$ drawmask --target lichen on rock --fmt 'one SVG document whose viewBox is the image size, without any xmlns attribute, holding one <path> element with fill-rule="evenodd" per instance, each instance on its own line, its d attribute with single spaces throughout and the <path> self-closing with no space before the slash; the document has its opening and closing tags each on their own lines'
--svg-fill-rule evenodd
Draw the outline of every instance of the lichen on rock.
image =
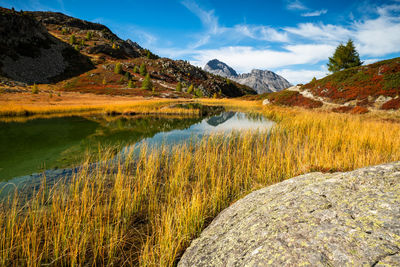
<svg viewBox="0 0 400 267">
<path fill-rule="evenodd" d="M 312 173 L 296 177 L 251 193 L 220 213 L 214 220 L 191 245 L 182 256 L 178 266 L 335 266 L 388 266 L 400 266 L 400 162 L 395 163 L 369 167 L 350 172 L 328 174 Z"/>
</svg>

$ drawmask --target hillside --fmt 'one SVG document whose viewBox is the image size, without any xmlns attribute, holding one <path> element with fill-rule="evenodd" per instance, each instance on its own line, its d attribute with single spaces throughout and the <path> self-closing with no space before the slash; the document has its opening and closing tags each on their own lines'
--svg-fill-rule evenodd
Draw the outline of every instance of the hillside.
<svg viewBox="0 0 400 267">
<path fill-rule="evenodd" d="M 0 61 L 0 87 L 38 83 L 51 85 L 51 90 L 114 95 L 154 96 L 163 97 L 197 97 L 201 96 L 212 97 L 233 97 L 257 93 L 248 87 L 211 74 L 182 60 L 173 60 L 166 58 L 161 58 L 131 40 L 122 40 L 109 29 L 103 25 L 82 20 L 59 13 L 49 12 L 18 12 L 7 9 L 1 8 L 0 14 L 1 25 L 7 25 L 1 30 L 0 45 L 1 52 Z M 148 72 L 152 83 L 152 90 L 141 89 L 144 78 Z M 182 90 L 175 90 L 178 82 L 182 84 Z M 146 71 L 140 73 L 139 68 L 142 64 Z M 191 84 L 194 89 L 188 90 Z"/>
<path fill-rule="evenodd" d="M 260 94 L 271 92 L 275 92 L 280 91 L 287 88 L 291 86 L 291 85 L 286 79 L 279 75 L 271 71 L 267 70 L 262 70 L 254 69 L 249 73 L 245 73 L 239 74 L 232 68 L 225 63 L 220 61 L 216 59 L 212 59 L 204 66 L 204 70 L 217 75 L 228 78 L 240 84 L 246 85 L 252 88 Z"/>
<path fill-rule="evenodd" d="M 319 98 L 324 101 L 341 105 L 350 106 L 371 107 L 385 109 L 400 109 L 400 58 L 393 58 L 393 59 L 381 61 L 376 63 L 364 66 L 356 67 L 337 72 L 319 80 L 315 80 L 302 86 L 299 90 L 304 94 L 311 93 L 315 98 Z"/>
<path fill-rule="evenodd" d="M 0 7 L 0 76 L 6 77 L 12 80 L 25 83 L 47 83 L 60 81 L 80 74 L 94 68 L 88 57 L 84 56 L 67 44 L 51 35 L 42 24 L 34 19 L 29 13 L 23 12 L 16 12 Z"/>
</svg>

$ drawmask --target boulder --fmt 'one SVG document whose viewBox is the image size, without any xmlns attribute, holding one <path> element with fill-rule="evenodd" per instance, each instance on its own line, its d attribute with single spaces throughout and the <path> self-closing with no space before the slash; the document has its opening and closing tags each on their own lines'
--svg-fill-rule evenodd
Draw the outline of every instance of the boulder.
<svg viewBox="0 0 400 267">
<path fill-rule="evenodd" d="M 345 173 L 324 174 L 320 173 L 312 173 L 296 177 L 251 193 L 220 213 L 191 245 L 182 257 L 177 266 L 326 266 L 400 266 L 400 162 L 365 168 Z"/>
</svg>

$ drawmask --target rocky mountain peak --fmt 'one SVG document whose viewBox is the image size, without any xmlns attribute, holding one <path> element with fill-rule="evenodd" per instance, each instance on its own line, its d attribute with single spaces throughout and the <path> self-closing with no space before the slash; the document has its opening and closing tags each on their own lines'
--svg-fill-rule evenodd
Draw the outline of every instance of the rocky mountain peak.
<svg viewBox="0 0 400 267">
<path fill-rule="evenodd" d="M 249 73 L 237 74 L 237 72 L 232 68 L 225 63 L 220 61 L 214 58 L 205 65 L 204 70 L 220 76 L 226 77 L 241 84 L 247 85 L 255 90 L 260 94 L 268 92 L 273 92 L 280 91 L 287 88 L 291 86 L 289 82 L 281 76 L 271 71 L 267 70 L 254 69 Z"/>
<path fill-rule="evenodd" d="M 212 59 L 214 60 L 211 60 L 205 65 L 204 70 L 205 70 L 214 74 L 219 75 L 223 77 L 235 77 L 238 75 L 234 69 L 227 65 L 227 64 L 216 59 Z"/>
</svg>

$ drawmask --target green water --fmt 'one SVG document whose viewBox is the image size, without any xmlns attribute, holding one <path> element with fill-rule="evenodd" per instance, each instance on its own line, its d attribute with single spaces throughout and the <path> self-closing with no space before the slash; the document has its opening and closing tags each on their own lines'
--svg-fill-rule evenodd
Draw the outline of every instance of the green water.
<svg viewBox="0 0 400 267">
<path fill-rule="evenodd" d="M 89 155 L 93 157 L 93 161 L 98 161 L 96 156 L 104 150 L 112 147 L 114 153 L 124 153 L 125 149 L 139 146 L 144 142 L 150 146 L 155 146 L 175 144 L 218 132 L 228 133 L 234 131 L 257 129 L 269 129 L 273 123 L 261 116 L 242 113 L 225 111 L 220 107 L 212 108 L 201 108 L 203 116 L 199 117 L 149 116 L 113 117 L 99 115 L 66 117 L 47 119 L 35 119 L 24 122 L 0 122 L 0 184 L 16 177 L 38 173 L 51 169 L 65 168 L 79 165 Z"/>
<path fill-rule="evenodd" d="M 46 169 L 62 168 L 72 166 L 80 162 L 84 157 L 87 151 L 100 151 L 105 147 L 112 146 L 121 147 L 129 143 L 134 143 L 144 138 L 151 137 L 157 133 L 177 129 L 184 129 L 200 121 L 202 118 L 175 118 L 150 116 L 130 118 L 107 118 L 99 117 L 68 117 L 49 119 L 36 119 L 25 122 L 12 122 L 8 123 L 0 122 L 0 181 L 6 181 L 14 177 L 40 172 Z"/>
</svg>

